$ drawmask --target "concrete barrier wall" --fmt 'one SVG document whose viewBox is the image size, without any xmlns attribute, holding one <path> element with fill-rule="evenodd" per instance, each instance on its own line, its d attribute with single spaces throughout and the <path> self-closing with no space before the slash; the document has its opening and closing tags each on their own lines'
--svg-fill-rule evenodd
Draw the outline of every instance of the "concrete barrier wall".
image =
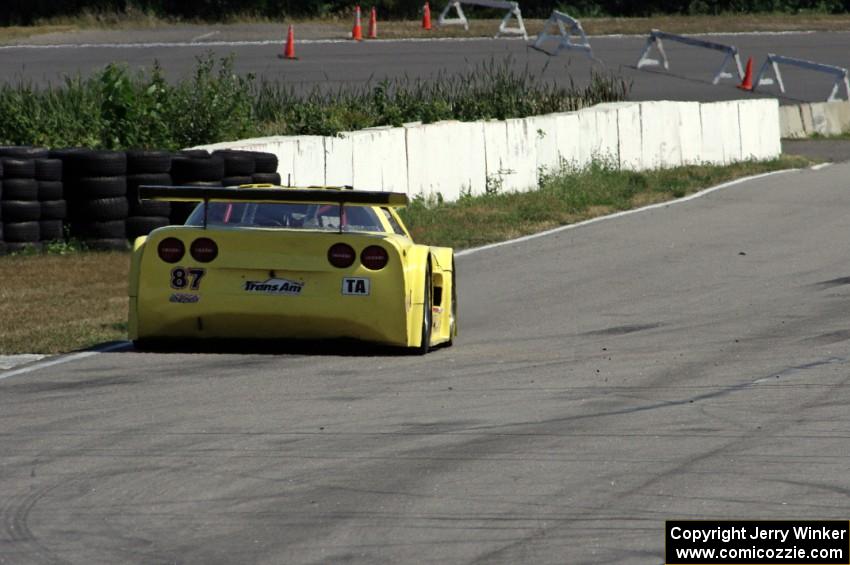
<svg viewBox="0 0 850 565">
<path fill-rule="evenodd" d="M 779 107 L 779 125 L 782 138 L 798 139 L 816 135 L 830 136 L 850 132 L 850 101 L 836 101 L 835 102 L 809 103 L 783 106 Z"/>
<path fill-rule="evenodd" d="M 787 134 L 789 117 L 796 115 L 801 126 L 845 120 L 850 129 L 850 105 L 839 107 L 811 104 L 796 114 L 780 107 L 775 99 L 707 103 L 651 101 L 602 104 L 579 111 L 500 121 L 416 123 L 398 127 L 383 127 L 343 133 L 335 137 L 307 136 L 279 136 L 202 146 L 210 150 L 229 148 L 268 151 L 278 155 L 282 180 L 297 185 L 352 185 L 356 188 L 403 192 L 413 195 L 439 195 L 451 201 L 466 193 L 481 194 L 489 190 L 518 191 L 536 188 L 540 175 L 567 166 L 574 169 L 585 167 L 593 160 L 603 160 L 612 166 L 630 170 L 664 168 L 697 163 L 726 164 L 742 160 L 775 158 L 781 153 L 780 136 Z"/>
</svg>

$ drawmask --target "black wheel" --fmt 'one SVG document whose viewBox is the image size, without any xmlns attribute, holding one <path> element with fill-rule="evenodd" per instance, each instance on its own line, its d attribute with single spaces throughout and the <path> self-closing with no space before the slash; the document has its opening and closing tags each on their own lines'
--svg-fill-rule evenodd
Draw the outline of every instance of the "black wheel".
<svg viewBox="0 0 850 565">
<path fill-rule="evenodd" d="M 99 251 L 127 251 L 129 248 L 129 244 L 125 238 L 118 239 L 88 239 L 84 240 L 84 243 L 89 249 Z"/>
<path fill-rule="evenodd" d="M 133 191 L 137 192 L 139 187 L 143 185 L 150 186 L 168 186 L 172 185 L 172 179 L 170 173 L 140 173 L 126 176 L 128 195 Z"/>
<path fill-rule="evenodd" d="M 415 354 L 420 355 L 425 355 L 430 350 L 430 346 L 432 325 L 432 306 L 431 302 L 432 298 L 432 282 L 430 262 L 429 257 L 425 277 L 425 284 L 423 302 L 423 322 L 421 332 L 420 345 L 414 349 Z"/>
<path fill-rule="evenodd" d="M 40 226 L 38 221 L 30 221 L 28 222 L 12 222 L 14 223 L 5 222 L 3 233 L 5 241 L 9 243 L 31 243 L 40 241 Z"/>
<path fill-rule="evenodd" d="M 127 152 L 127 171 L 129 175 L 142 174 L 156 174 L 169 173 L 171 166 L 172 156 L 169 152 L 163 151 L 152 151 L 132 150 Z"/>
<path fill-rule="evenodd" d="M 2 216 L 5 222 L 29 222 L 39 220 L 41 216 L 41 203 L 37 201 L 21 200 L 3 200 L 0 204 L 2 208 Z"/>
<path fill-rule="evenodd" d="M 278 159 L 275 154 L 266 152 L 250 152 L 254 158 L 255 162 L 255 173 L 276 173 L 278 169 Z"/>
<path fill-rule="evenodd" d="M 124 220 L 128 215 L 129 206 L 126 197 L 114 197 L 112 198 L 103 198 L 87 200 L 77 203 L 76 209 L 79 213 L 78 217 L 83 220 L 101 222 L 105 222 L 113 220 Z"/>
<path fill-rule="evenodd" d="M 41 202 L 41 220 L 64 220 L 67 216 L 67 205 L 65 200 L 58 199 L 60 200 L 50 200 Z"/>
<path fill-rule="evenodd" d="M 2 146 L 0 149 L 0 156 L 5 157 L 13 157 L 27 159 L 34 159 L 47 157 L 49 152 L 47 149 L 38 147 L 26 146 Z"/>
<path fill-rule="evenodd" d="M 101 199 L 119 197 L 126 197 L 127 191 L 127 181 L 125 176 L 109 176 L 105 177 L 85 177 L 81 178 L 74 183 L 73 192 L 75 199 L 83 200 L 90 199 Z"/>
<path fill-rule="evenodd" d="M 213 153 L 213 155 L 217 155 L 224 159 L 225 167 L 225 175 L 228 177 L 241 176 L 251 176 L 256 170 L 256 165 L 254 156 L 249 152 L 229 150 L 221 150 Z"/>
<path fill-rule="evenodd" d="M 152 216 L 169 217 L 171 213 L 171 203 L 166 201 L 144 200 L 132 199 L 128 197 L 129 209 L 129 216 Z"/>
<path fill-rule="evenodd" d="M 62 161 L 59 159 L 43 158 L 35 159 L 35 178 L 40 181 L 61 181 L 63 172 Z"/>
<path fill-rule="evenodd" d="M 128 240 L 133 241 L 138 237 L 147 235 L 155 229 L 169 225 L 169 218 L 160 216 L 135 216 L 127 218 L 126 225 L 126 233 Z"/>
<path fill-rule="evenodd" d="M 136 174 L 127 176 L 127 197 L 131 216 L 169 216 L 171 208 L 170 203 L 166 201 L 160 201 L 148 200 L 140 201 L 138 194 L 138 188 L 143 185 L 166 186 L 172 185 L 171 175 L 167 173 L 148 173 L 146 174 Z"/>
<path fill-rule="evenodd" d="M 178 184 L 184 184 L 195 181 L 220 181 L 224 176 L 224 161 L 218 154 L 207 158 L 175 157 L 172 162 L 171 175 L 174 182 Z"/>
<path fill-rule="evenodd" d="M 4 249 L 6 253 L 17 253 L 21 252 L 30 253 L 40 253 L 43 249 L 41 242 L 36 241 L 34 242 L 6 242 L 4 245 Z"/>
<path fill-rule="evenodd" d="M 37 180 L 26 178 L 8 178 L 3 181 L 3 198 L 8 200 L 34 201 L 38 200 L 38 192 L 39 186 Z"/>
<path fill-rule="evenodd" d="M 255 173 L 252 177 L 252 183 L 257 184 L 271 184 L 281 186 L 281 178 L 280 174 L 275 172 L 276 173 Z"/>
<path fill-rule="evenodd" d="M 64 186 L 62 181 L 38 181 L 38 200 L 45 201 L 60 200 L 64 198 Z"/>
<path fill-rule="evenodd" d="M 248 184 L 252 184 L 253 180 L 252 176 L 234 176 L 232 177 L 224 177 L 221 182 L 223 186 L 236 186 Z"/>
<path fill-rule="evenodd" d="M 187 157 L 209 159 L 210 155 L 209 151 L 202 149 L 186 149 L 178 151 L 178 155 Z"/>
<path fill-rule="evenodd" d="M 456 282 L 457 280 L 455 263 L 453 258 L 452 263 L 452 275 L 451 282 L 452 286 L 451 299 L 451 311 L 449 340 L 446 344 L 447 347 L 453 345 L 454 336 L 456 338 L 458 331 L 458 313 L 457 290 Z"/>
<path fill-rule="evenodd" d="M 58 241 L 64 239 L 64 232 L 62 220 L 43 220 L 39 222 L 40 228 L 40 237 L 42 241 Z"/>
<path fill-rule="evenodd" d="M 68 153 L 63 161 L 68 173 L 75 177 L 103 177 L 124 176 L 127 172 L 127 158 L 125 152 L 111 151 L 74 151 Z"/>
<path fill-rule="evenodd" d="M 76 222 L 71 224 L 71 234 L 86 239 L 126 239 L 126 231 L 125 220 L 104 221 Z"/>
<path fill-rule="evenodd" d="M 17 178 L 30 179 L 34 178 L 35 172 L 35 163 L 33 159 L 25 159 L 14 157 L 2 157 L 3 167 L 3 173 L 5 179 Z"/>
</svg>

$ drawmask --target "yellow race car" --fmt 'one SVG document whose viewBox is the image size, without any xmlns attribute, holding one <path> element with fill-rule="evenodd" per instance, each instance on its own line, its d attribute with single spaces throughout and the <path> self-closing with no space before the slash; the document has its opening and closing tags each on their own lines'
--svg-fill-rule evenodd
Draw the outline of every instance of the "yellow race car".
<svg viewBox="0 0 850 565">
<path fill-rule="evenodd" d="M 395 209 L 407 204 L 406 194 L 350 190 L 345 188 L 283 188 L 266 184 L 224 188 L 140 186 L 140 198 L 173 201 L 199 201 L 185 225 L 162 227 L 135 241 L 129 281 L 129 335 L 139 349 L 168 338 L 199 338 L 321 339 L 348 338 L 401 347 L 422 355 L 436 345 L 450 345 L 457 334 L 457 305 L 453 249 L 415 244 Z"/>
</svg>

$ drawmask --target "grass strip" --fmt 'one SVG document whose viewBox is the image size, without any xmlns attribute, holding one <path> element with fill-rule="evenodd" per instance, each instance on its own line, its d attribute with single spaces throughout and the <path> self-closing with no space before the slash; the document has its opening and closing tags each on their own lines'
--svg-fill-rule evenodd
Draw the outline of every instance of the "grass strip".
<svg viewBox="0 0 850 565">
<path fill-rule="evenodd" d="M 618 211 L 677 198 L 732 179 L 769 171 L 810 165 L 811 161 L 801 157 L 785 156 L 771 161 L 741 163 L 723 167 L 693 166 L 646 172 L 627 172 L 596 164 L 578 172 L 567 169 L 545 176 L 538 190 L 520 193 L 501 193 L 493 187 L 490 194 L 475 196 L 467 195 L 452 203 L 418 198 L 402 212 L 416 242 L 465 248 L 516 237 Z M 0 354 L 31 353 L 61 353 L 109 341 L 126 339 L 127 289 L 129 254 L 86 252 L 64 246 L 56 249 L 67 255 L 0 256 Z"/>
<path fill-rule="evenodd" d="M 729 33 L 779 31 L 850 31 L 850 14 L 761 12 L 763 13 L 723 13 L 716 15 L 658 15 L 651 17 L 582 17 L 577 14 L 587 35 L 629 34 L 646 34 L 653 28 L 680 34 L 709 33 Z M 78 16 L 55 17 L 42 20 L 31 26 L 16 26 L 0 27 L 0 42 L 12 42 L 52 33 L 64 33 L 91 30 L 133 30 L 185 28 L 189 26 L 211 26 L 203 21 L 166 18 L 136 11 L 122 13 L 87 12 Z M 236 14 L 216 26 L 216 30 L 227 31 L 229 27 L 242 30 L 246 26 L 281 26 L 275 31 L 281 36 L 287 23 L 296 25 L 299 39 L 321 39 L 347 37 L 351 30 L 351 18 L 349 14 L 322 18 L 294 18 L 274 19 Z M 498 28 L 500 20 L 481 16 L 473 12 L 468 14 L 470 26 L 469 32 L 458 26 L 447 26 L 426 31 L 422 29 L 420 20 L 388 20 L 379 13 L 379 36 L 383 39 L 436 37 L 491 37 Z M 528 34 L 536 35 L 543 27 L 545 18 L 523 18 Z"/>
<path fill-rule="evenodd" d="M 0 329 L 0 354 L 29 353 L 59 353 L 87 347 L 108 341 L 126 339 L 128 302 L 127 291 L 129 253 L 106 253 L 80 252 L 66 255 L 9 256 L 0 258 Z"/>
<path fill-rule="evenodd" d="M 595 163 L 580 172 L 568 168 L 545 175 L 536 191 L 502 193 L 496 188 L 481 196 L 462 196 L 457 202 L 443 202 L 439 195 L 429 200 L 418 198 L 400 212 L 417 242 L 461 249 L 497 242 L 620 211 L 679 198 L 732 179 L 782 169 L 808 166 L 813 162 L 802 156 L 783 156 L 769 161 L 748 161 L 721 167 L 702 165 L 638 172 L 619 170 L 601 163 Z"/>
</svg>

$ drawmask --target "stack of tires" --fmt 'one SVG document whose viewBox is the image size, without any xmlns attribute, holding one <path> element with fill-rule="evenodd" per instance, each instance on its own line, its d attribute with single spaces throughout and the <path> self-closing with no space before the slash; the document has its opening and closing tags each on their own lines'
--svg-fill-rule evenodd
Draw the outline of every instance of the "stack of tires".
<svg viewBox="0 0 850 565">
<path fill-rule="evenodd" d="M 64 166 L 65 195 L 68 202 L 68 212 L 71 235 L 83 241 L 89 248 L 101 250 L 127 250 L 126 221 L 128 216 L 127 185 L 127 157 L 125 152 L 80 150 L 59 150 L 55 156 L 61 156 Z"/>
<path fill-rule="evenodd" d="M 171 165 L 171 175 L 173 183 L 180 186 L 215 187 L 222 187 L 225 174 L 225 162 L 221 155 L 212 155 L 204 150 L 186 150 L 173 157 Z M 171 214 L 170 219 L 172 224 L 184 224 L 197 203 L 175 202 L 171 206 Z"/>
<path fill-rule="evenodd" d="M 64 197 L 63 172 L 63 164 L 60 159 L 48 158 L 46 150 L 44 157 L 35 159 L 35 178 L 38 185 L 38 197 L 41 206 L 40 237 L 43 242 L 58 241 L 64 240 L 65 236 L 64 226 L 67 215 L 67 206 Z"/>
<path fill-rule="evenodd" d="M 146 235 L 157 228 L 169 225 L 170 221 L 171 207 L 170 202 L 148 200 L 140 201 L 139 196 L 139 187 L 143 185 L 160 185 L 167 186 L 172 184 L 171 171 L 172 155 L 164 151 L 127 151 L 127 197 L 129 208 L 129 215 L 126 222 L 126 235 L 131 243 L 138 237 Z"/>
<path fill-rule="evenodd" d="M 224 163 L 224 177 L 222 180 L 222 185 L 227 186 L 236 186 L 253 183 L 253 176 L 256 171 L 256 163 L 254 157 L 247 152 L 232 150 L 221 150 L 213 153 L 213 155 L 221 157 Z"/>
<path fill-rule="evenodd" d="M 282 177 L 277 173 L 278 159 L 273 153 L 237 150 L 222 150 L 214 152 L 214 155 L 220 155 L 225 161 L 225 176 L 222 182 L 225 186 L 235 186 L 245 184 L 270 184 L 279 185 Z"/>
<path fill-rule="evenodd" d="M 29 147 L 0 147 L 0 163 L 2 163 L 2 195 L 0 195 L 0 213 L 3 223 L 3 238 L 6 251 L 17 251 L 29 247 L 39 248 L 41 239 L 40 230 L 41 206 L 38 197 L 38 184 L 35 178 L 35 157 L 46 156 L 47 150 Z"/>
<path fill-rule="evenodd" d="M 278 160 L 277 156 L 271 153 L 261 152 L 248 152 L 255 158 L 255 172 L 252 176 L 252 183 L 264 183 L 276 185 L 281 185 L 281 177 L 278 171 Z"/>
</svg>

